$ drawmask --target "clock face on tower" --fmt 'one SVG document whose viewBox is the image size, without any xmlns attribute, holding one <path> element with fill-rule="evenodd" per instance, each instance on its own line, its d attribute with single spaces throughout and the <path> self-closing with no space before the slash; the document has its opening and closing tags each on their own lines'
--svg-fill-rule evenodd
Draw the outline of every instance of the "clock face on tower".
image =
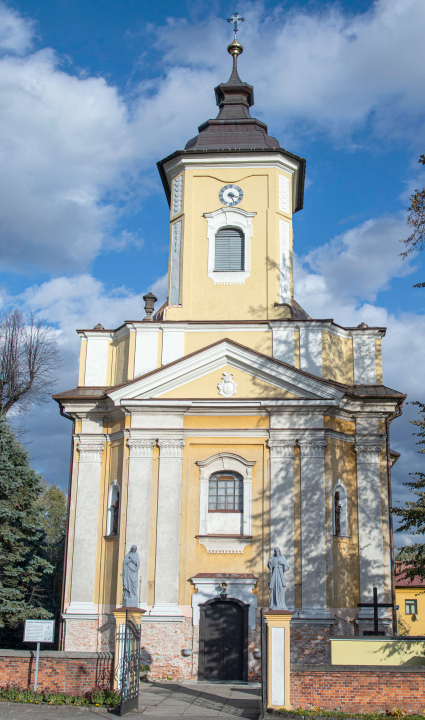
<svg viewBox="0 0 425 720">
<path fill-rule="evenodd" d="M 243 193 L 242 189 L 238 186 L 233 184 L 228 184 L 221 189 L 219 193 L 219 197 L 220 201 L 223 205 L 230 206 L 234 206 L 238 204 L 242 201 L 243 197 Z"/>
</svg>

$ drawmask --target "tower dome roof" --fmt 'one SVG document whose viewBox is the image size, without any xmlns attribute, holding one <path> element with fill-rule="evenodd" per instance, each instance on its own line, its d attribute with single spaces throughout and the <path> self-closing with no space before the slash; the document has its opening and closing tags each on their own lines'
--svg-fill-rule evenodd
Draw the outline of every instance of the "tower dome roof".
<svg viewBox="0 0 425 720">
<path fill-rule="evenodd" d="M 199 134 L 186 143 L 185 150 L 248 150 L 280 148 L 279 141 L 267 134 L 267 124 L 251 117 L 249 109 L 254 103 L 254 94 L 252 86 L 242 81 L 237 71 L 237 56 L 243 52 L 243 46 L 235 40 L 228 47 L 228 52 L 233 55 L 233 69 L 228 81 L 220 84 L 215 88 L 216 102 L 219 108 L 219 113 L 215 119 L 209 119 L 198 127 Z"/>
</svg>

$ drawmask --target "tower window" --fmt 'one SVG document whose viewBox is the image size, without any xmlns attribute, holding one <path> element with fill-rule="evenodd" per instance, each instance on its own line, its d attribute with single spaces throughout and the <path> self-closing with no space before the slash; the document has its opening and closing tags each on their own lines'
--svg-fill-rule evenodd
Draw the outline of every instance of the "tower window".
<svg viewBox="0 0 425 720">
<path fill-rule="evenodd" d="M 214 271 L 244 271 L 245 241 L 244 233 L 241 229 L 233 227 L 226 227 L 221 229 L 216 233 L 215 240 L 215 254 Z"/>
<path fill-rule="evenodd" d="M 217 475 L 211 477 L 209 481 L 209 498 L 208 507 L 209 511 L 228 511 L 239 512 L 243 510 L 243 482 L 242 478 L 229 475 Z"/>
</svg>

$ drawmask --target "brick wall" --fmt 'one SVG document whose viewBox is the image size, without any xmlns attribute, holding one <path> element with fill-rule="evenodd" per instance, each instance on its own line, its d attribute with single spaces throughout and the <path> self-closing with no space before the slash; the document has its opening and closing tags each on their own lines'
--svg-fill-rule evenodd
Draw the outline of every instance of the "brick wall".
<svg viewBox="0 0 425 720">
<path fill-rule="evenodd" d="M 38 679 L 38 689 L 48 689 L 60 692 L 83 694 L 97 686 L 108 688 L 112 687 L 113 671 L 113 655 L 108 653 L 61 652 L 47 651 L 40 651 Z M 25 688 L 34 686 L 36 655 L 35 651 L 28 651 L 0 650 L 0 685 L 13 684 Z"/>
<path fill-rule="evenodd" d="M 331 657 L 330 652 L 330 638 L 333 633 L 333 627 L 330 623 L 324 624 L 313 624 L 291 623 L 291 662 L 294 663 L 330 664 Z"/>
<path fill-rule="evenodd" d="M 425 666 L 411 666 L 407 668 L 391 666 L 321 666 L 291 664 L 291 707 L 296 708 L 324 707 L 327 711 L 339 708 L 345 712 L 369 712 L 390 710 L 396 707 L 409 712 L 422 714 L 425 706 Z"/>
</svg>

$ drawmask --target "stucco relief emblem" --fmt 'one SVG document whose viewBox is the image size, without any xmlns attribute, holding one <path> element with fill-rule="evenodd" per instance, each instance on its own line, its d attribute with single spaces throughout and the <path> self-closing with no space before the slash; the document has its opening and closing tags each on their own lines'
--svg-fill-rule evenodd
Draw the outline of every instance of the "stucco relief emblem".
<svg viewBox="0 0 425 720">
<path fill-rule="evenodd" d="M 217 384 L 218 390 L 220 395 L 224 397 L 231 397 L 236 394 L 237 390 L 237 382 L 233 378 L 233 373 L 229 373 L 223 372 L 221 381 Z"/>
</svg>

